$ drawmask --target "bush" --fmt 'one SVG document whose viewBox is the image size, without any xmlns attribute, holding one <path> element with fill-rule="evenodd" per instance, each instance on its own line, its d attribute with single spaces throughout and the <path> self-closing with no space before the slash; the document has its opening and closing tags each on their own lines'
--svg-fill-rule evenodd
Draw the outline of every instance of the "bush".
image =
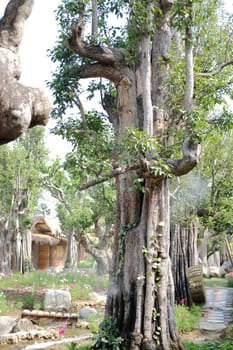
<svg viewBox="0 0 233 350">
<path fill-rule="evenodd" d="M 85 345 L 79 346 L 74 342 L 70 342 L 72 343 L 68 345 L 65 347 L 69 350 L 89 350 L 91 349 L 89 345 Z"/>
<path fill-rule="evenodd" d="M 35 303 L 35 299 L 33 295 L 26 295 L 23 297 L 23 301 L 22 308 L 25 309 L 32 310 L 34 307 Z"/>
<path fill-rule="evenodd" d="M 92 333 L 97 333 L 98 331 L 99 325 L 103 320 L 104 317 L 104 313 L 102 311 L 101 313 L 95 314 L 91 314 L 88 319 L 90 329 Z"/>
<path fill-rule="evenodd" d="M 69 350 L 89 350 L 91 349 L 89 345 L 84 345 L 79 347 L 75 342 L 71 342 L 71 344 L 70 344 L 65 347 Z"/>
<path fill-rule="evenodd" d="M 231 272 L 226 275 L 227 281 L 227 286 L 229 287 L 233 287 L 233 272 Z"/>
<path fill-rule="evenodd" d="M 92 349 L 99 350 L 125 350 L 125 347 L 123 346 L 124 340 L 120 335 L 118 329 L 116 321 L 112 317 L 108 317 L 101 322 L 99 326 L 99 332 L 96 334 L 93 345 L 92 344 Z"/>
<path fill-rule="evenodd" d="M 176 305 L 175 308 L 175 314 L 178 331 L 180 333 L 190 332 L 192 330 L 196 328 L 200 319 L 201 315 L 201 306 L 197 306 L 195 305 L 190 308 L 189 308 L 184 305 Z"/>
</svg>

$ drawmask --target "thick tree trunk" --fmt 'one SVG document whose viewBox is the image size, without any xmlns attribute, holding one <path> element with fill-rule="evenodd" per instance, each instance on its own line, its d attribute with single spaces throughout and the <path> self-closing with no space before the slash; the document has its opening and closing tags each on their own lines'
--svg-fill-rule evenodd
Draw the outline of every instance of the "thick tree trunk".
<svg viewBox="0 0 233 350">
<path fill-rule="evenodd" d="M 115 265 L 113 269 L 112 282 L 109 289 L 107 304 L 107 313 L 117 319 L 122 336 L 130 340 L 127 349 L 170 349 L 179 347 L 174 317 L 174 292 L 169 253 L 170 244 L 169 239 L 169 214 L 168 187 L 166 179 L 156 183 L 152 180 L 147 180 L 147 185 L 148 191 L 143 195 L 143 199 L 137 202 L 138 206 L 135 217 L 130 219 L 133 221 L 122 221 L 118 222 L 119 228 L 118 234 L 116 233 L 114 261 Z M 119 195 L 119 203 L 122 212 L 127 212 L 127 202 L 122 202 Z"/>
<path fill-rule="evenodd" d="M 157 349 L 167 350 L 173 348 L 179 348 L 179 342 L 176 330 L 174 314 L 174 291 L 169 254 L 170 243 L 169 220 L 170 222 L 168 179 L 159 180 L 148 177 L 145 181 L 145 194 L 137 190 L 129 191 L 134 185 L 134 180 L 138 176 L 135 171 L 128 174 L 120 175 L 117 180 L 117 213 L 112 276 L 108 293 L 106 313 L 116 319 L 121 335 L 128 341 L 127 349 L 135 350 L 144 349 L 148 350 Z M 118 135 L 122 134 L 124 129 L 135 124 L 134 112 L 136 114 L 135 81 L 129 74 L 122 84 L 118 84 L 119 106 L 120 128 Z"/>
</svg>

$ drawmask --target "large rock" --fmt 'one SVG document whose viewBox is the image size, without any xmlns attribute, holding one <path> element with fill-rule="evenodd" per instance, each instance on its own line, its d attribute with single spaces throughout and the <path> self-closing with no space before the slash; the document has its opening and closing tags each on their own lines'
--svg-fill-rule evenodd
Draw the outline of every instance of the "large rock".
<svg viewBox="0 0 233 350">
<path fill-rule="evenodd" d="M 83 307 L 82 309 L 81 307 L 79 314 L 81 319 L 87 320 L 88 321 L 91 315 L 94 315 L 92 314 L 96 315 L 97 313 L 96 309 L 89 307 Z"/>
<path fill-rule="evenodd" d="M 6 316 L 1 316 L 0 319 L 0 335 L 3 335 L 7 333 L 11 333 L 13 329 L 17 324 L 19 319 L 18 317 Z"/>
<path fill-rule="evenodd" d="M 20 319 L 19 319 L 16 325 L 13 327 L 12 332 L 13 333 L 24 331 L 28 331 L 33 329 L 34 327 L 33 323 L 28 319 L 24 318 Z"/>
<path fill-rule="evenodd" d="M 59 290 L 47 290 L 46 294 L 45 295 L 44 307 L 46 311 L 67 312 L 70 310 L 71 306 L 71 296 L 69 291 Z"/>
</svg>

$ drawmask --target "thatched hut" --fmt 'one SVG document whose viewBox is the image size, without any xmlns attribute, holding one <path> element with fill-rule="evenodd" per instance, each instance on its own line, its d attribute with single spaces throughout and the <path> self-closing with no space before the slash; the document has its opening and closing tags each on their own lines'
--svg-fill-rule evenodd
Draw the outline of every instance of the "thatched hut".
<svg viewBox="0 0 233 350">
<path fill-rule="evenodd" d="M 43 217 L 36 217 L 33 225 L 31 230 L 32 236 L 32 263 L 35 269 L 42 270 L 49 269 L 56 270 L 62 270 L 65 266 L 66 259 L 67 255 L 67 245 L 68 245 L 66 237 L 60 233 L 58 233 L 50 222 Z"/>
</svg>

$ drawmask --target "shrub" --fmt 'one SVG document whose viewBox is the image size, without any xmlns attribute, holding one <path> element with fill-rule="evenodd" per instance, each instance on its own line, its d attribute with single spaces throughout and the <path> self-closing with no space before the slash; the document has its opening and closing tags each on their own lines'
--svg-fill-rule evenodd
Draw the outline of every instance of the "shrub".
<svg viewBox="0 0 233 350">
<path fill-rule="evenodd" d="M 35 303 L 35 299 L 33 295 L 26 295 L 23 297 L 23 301 L 22 308 L 25 309 L 32 310 L 34 307 Z"/>
<path fill-rule="evenodd" d="M 125 347 L 123 346 L 124 340 L 122 337 L 120 337 L 119 331 L 117 326 L 117 322 L 112 317 L 108 317 L 101 322 L 99 326 L 99 330 L 94 339 L 94 343 L 92 345 L 92 349 L 99 350 L 125 350 Z"/>
<path fill-rule="evenodd" d="M 70 344 L 65 347 L 69 350 L 89 350 L 91 349 L 89 345 L 84 345 L 79 347 L 75 342 L 71 342 L 71 344 Z"/>
<path fill-rule="evenodd" d="M 200 318 L 201 314 L 201 306 L 197 306 L 195 305 L 190 308 L 188 308 L 184 305 L 176 305 L 175 308 L 175 314 L 178 331 L 180 333 L 190 332 L 192 330 L 196 328 Z"/>
<path fill-rule="evenodd" d="M 98 332 L 99 324 L 103 321 L 104 315 L 104 314 L 102 311 L 101 313 L 95 314 L 91 314 L 88 319 L 89 325 L 91 332 L 96 333 Z"/>
<path fill-rule="evenodd" d="M 227 281 L 227 286 L 229 287 L 233 287 L 233 272 L 231 272 L 226 275 Z"/>
</svg>

